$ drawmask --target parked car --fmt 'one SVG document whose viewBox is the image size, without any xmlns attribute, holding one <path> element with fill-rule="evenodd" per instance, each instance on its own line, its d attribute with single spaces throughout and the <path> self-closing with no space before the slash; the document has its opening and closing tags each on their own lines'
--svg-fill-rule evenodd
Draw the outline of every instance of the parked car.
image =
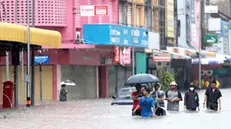
<svg viewBox="0 0 231 129">
<path fill-rule="evenodd" d="M 123 87 L 125 88 L 120 88 L 117 94 L 118 95 L 111 97 L 115 100 L 112 101 L 111 105 L 116 105 L 114 104 L 119 105 L 132 105 L 133 103 L 133 101 L 131 97 L 132 92 L 135 92 L 136 91 L 135 87 Z"/>
</svg>

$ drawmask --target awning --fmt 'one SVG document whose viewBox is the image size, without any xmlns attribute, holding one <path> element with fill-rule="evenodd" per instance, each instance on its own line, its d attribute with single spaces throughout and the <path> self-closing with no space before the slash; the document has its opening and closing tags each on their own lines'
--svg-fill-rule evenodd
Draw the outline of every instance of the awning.
<svg viewBox="0 0 231 129">
<path fill-rule="evenodd" d="M 178 47 L 167 47 L 167 52 L 180 54 L 181 55 L 189 56 L 193 57 L 191 56 L 196 56 L 196 55 L 198 51 L 199 50 L 189 49 Z M 201 57 L 216 57 L 216 53 L 215 52 L 205 51 L 206 50 L 201 50 Z"/>
<path fill-rule="evenodd" d="M 33 45 L 43 46 L 55 48 L 59 48 L 61 45 L 61 35 L 59 32 L 55 31 L 47 30 L 44 29 L 32 28 L 32 26 L 30 30 L 31 34 L 31 39 L 30 43 Z M 0 22 L 0 41 L 6 41 L 14 43 L 22 43 L 27 44 L 27 27 L 20 25 L 16 24 L 6 23 Z"/>
<path fill-rule="evenodd" d="M 186 56 L 174 53 L 154 53 L 153 56 L 153 61 L 156 62 L 170 62 L 172 58 L 173 59 L 190 59 L 190 57 L 188 56 Z"/>
<path fill-rule="evenodd" d="M 205 65 L 212 64 L 220 64 L 224 63 L 225 60 L 230 60 L 231 58 L 231 56 L 228 55 L 216 54 L 216 57 L 210 58 L 201 58 L 201 64 Z M 192 64 L 199 64 L 199 60 L 197 57 L 196 59 L 192 59 Z"/>
</svg>

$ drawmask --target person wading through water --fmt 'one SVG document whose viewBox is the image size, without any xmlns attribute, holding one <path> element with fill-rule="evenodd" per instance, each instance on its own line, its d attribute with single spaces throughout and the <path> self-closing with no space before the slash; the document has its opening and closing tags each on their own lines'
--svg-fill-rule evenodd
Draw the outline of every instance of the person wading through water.
<svg viewBox="0 0 231 129">
<path fill-rule="evenodd" d="M 132 100 L 134 101 L 132 111 L 135 111 L 133 110 L 138 106 L 141 96 L 142 98 L 142 94 L 141 87 L 142 87 L 141 84 L 137 84 L 135 85 L 136 89 L 136 92 L 133 92 L 132 95 Z M 133 112 L 132 115 L 135 116 L 137 116 L 135 115 L 141 116 L 141 107 L 137 109 L 136 112 Z"/>
<path fill-rule="evenodd" d="M 141 106 L 141 116 L 145 118 L 148 117 L 152 117 L 154 115 L 155 111 L 155 104 L 154 100 L 150 95 L 150 89 L 146 87 L 145 87 L 142 92 L 143 92 L 143 95 L 140 100 L 139 104 L 133 111 L 134 114 Z"/>
<path fill-rule="evenodd" d="M 189 89 L 189 90 L 185 92 L 184 101 L 184 108 L 185 110 L 194 111 L 199 111 L 199 98 L 198 94 L 195 90 L 195 88 L 193 84 L 190 84 Z"/>
<path fill-rule="evenodd" d="M 166 95 L 165 101 L 166 99 L 167 101 L 167 110 L 170 111 L 179 111 L 179 102 L 182 101 L 182 96 L 180 92 L 180 91 L 177 90 L 177 84 L 174 80 L 173 82 L 171 82 L 170 86 L 170 90 L 167 90 L 165 95 Z"/>
<path fill-rule="evenodd" d="M 155 115 L 158 116 L 164 116 L 166 115 L 166 111 L 163 109 L 165 106 L 164 99 L 165 101 L 165 96 L 164 91 L 160 90 L 161 89 L 161 85 L 158 83 L 156 83 L 153 88 L 153 93 L 152 91 L 151 95 L 154 100 L 156 104 L 155 106 L 156 110 Z"/>
<path fill-rule="evenodd" d="M 60 101 L 67 101 L 67 96 L 68 92 L 65 88 L 66 86 L 67 85 L 63 84 L 60 86 L 62 87 L 60 91 Z"/>
<path fill-rule="evenodd" d="M 211 87 L 207 88 L 206 92 L 205 93 L 204 101 L 203 106 L 205 109 L 205 105 L 207 109 L 215 111 L 218 111 L 218 106 L 220 111 L 221 109 L 221 99 L 222 95 L 220 91 L 217 87 L 216 84 L 216 80 L 212 81 Z M 219 107 L 218 105 L 219 103 Z"/>
</svg>

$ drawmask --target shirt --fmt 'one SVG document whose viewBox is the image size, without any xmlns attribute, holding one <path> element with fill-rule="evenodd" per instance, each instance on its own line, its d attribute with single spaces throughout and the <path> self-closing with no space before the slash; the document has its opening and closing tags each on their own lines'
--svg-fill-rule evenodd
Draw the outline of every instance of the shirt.
<svg viewBox="0 0 231 129">
<path fill-rule="evenodd" d="M 182 95 L 181 94 L 178 90 L 172 91 L 174 90 L 168 90 L 166 93 L 166 98 L 173 99 L 177 97 L 182 100 Z M 179 102 L 174 102 L 168 101 L 167 106 L 167 110 L 172 111 L 179 111 Z"/>
<path fill-rule="evenodd" d="M 138 99 L 134 100 L 133 107 L 134 108 L 136 108 L 139 104 L 140 100 L 140 96 Z M 140 93 L 136 92 L 133 92 L 132 95 L 132 97 L 136 96 Z M 140 108 L 137 110 L 141 110 L 141 106 Z"/>
<path fill-rule="evenodd" d="M 161 98 L 165 96 L 165 95 L 164 91 L 160 90 L 156 91 L 154 91 L 151 95 L 158 106 L 162 107 L 166 107 L 165 106 L 164 100 L 161 100 L 157 101 L 157 98 Z"/>
<path fill-rule="evenodd" d="M 143 96 L 143 98 L 142 96 L 139 103 L 139 107 L 140 105 L 142 107 L 141 112 L 141 116 L 143 117 L 147 117 L 152 116 L 153 112 L 152 113 L 152 109 L 155 105 L 154 100 L 152 97 L 147 97 Z"/>
<path fill-rule="evenodd" d="M 197 109 L 195 108 L 199 107 L 199 97 L 197 92 L 195 91 L 190 91 L 190 90 L 185 93 L 184 101 L 184 105 L 185 105 L 187 109 Z"/>
<path fill-rule="evenodd" d="M 209 87 L 209 89 L 208 87 L 205 93 L 205 94 L 207 97 L 207 103 L 211 103 L 218 104 L 218 102 L 217 102 L 220 97 L 222 97 L 222 95 L 219 89 L 217 89 L 217 88 L 213 91 L 211 87 Z"/>
</svg>

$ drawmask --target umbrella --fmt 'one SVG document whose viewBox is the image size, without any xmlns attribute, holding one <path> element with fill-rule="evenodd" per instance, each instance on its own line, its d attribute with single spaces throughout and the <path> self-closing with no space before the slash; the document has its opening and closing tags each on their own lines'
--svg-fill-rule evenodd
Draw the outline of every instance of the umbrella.
<svg viewBox="0 0 231 129">
<path fill-rule="evenodd" d="M 139 83 L 141 84 L 144 83 L 142 84 L 147 83 L 158 82 L 159 80 L 156 76 L 149 74 L 137 74 L 135 75 L 134 75 L 128 78 L 125 84 L 126 85 L 130 85 Z"/>
<path fill-rule="evenodd" d="M 65 80 L 67 81 L 63 81 L 62 80 L 61 85 L 71 86 L 75 86 L 77 85 L 73 82 L 69 80 Z"/>
</svg>

